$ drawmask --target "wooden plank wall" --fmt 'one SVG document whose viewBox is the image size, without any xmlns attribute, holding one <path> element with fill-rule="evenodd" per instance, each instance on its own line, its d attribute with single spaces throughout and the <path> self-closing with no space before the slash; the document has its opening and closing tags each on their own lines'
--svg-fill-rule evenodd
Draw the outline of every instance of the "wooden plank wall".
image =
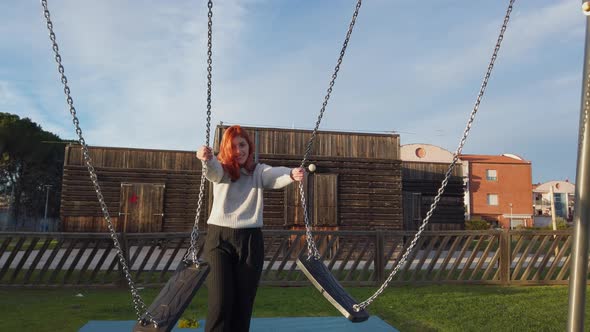
<svg viewBox="0 0 590 332">
<path fill-rule="evenodd" d="M 319 157 L 339 157 L 368 159 L 377 159 L 400 160 L 400 153 L 399 134 L 382 134 L 340 132 L 318 131 L 311 155 Z M 290 155 L 302 158 L 312 133 L 310 130 L 241 127 L 247 131 L 253 141 L 257 140 L 259 154 Z M 218 150 L 222 135 L 227 126 L 218 126 L 216 130 L 215 149 Z"/>
<path fill-rule="evenodd" d="M 316 174 L 336 174 L 338 178 L 337 189 L 337 204 L 338 230 L 357 230 L 380 229 L 402 230 L 402 220 L 401 161 L 395 160 L 374 159 L 369 161 L 357 158 L 314 157 L 310 161 L 316 165 Z M 301 159 L 286 155 L 264 155 L 260 154 L 260 162 L 275 166 L 281 165 L 289 167 L 298 167 Z M 281 195 L 277 195 L 273 198 L 267 197 L 265 203 L 265 224 L 281 223 L 280 219 L 272 220 L 268 218 L 271 207 L 278 207 L 285 198 Z M 290 212 L 283 223 L 291 227 L 304 225 L 301 215 L 297 217 Z M 299 206 L 298 200 L 286 203 L 290 206 Z M 295 185 L 285 190 L 296 190 Z M 292 212 L 294 209 L 285 209 Z M 277 213 L 277 217 L 281 215 Z"/>
<path fill-rule="evenodd" d="M 120 209 L 120 193 L 121 183 L 165 183 L 164 202 L 164 217 L 162 231 L 167 232 L 189 231 L 194 223 L 199 189 L 201 164 L 194 152 L 184 151 L 168 151 L 94 147 L 90 147 L 89 151 L 115 229 L 120 228 L 118 224 L 118 216 Z M 103 217 L 95 192 L 84 164 L 80 145 L 66 146 L 66 159 L 64 163 L 61 204 L 61 216 L 64 232 L 108 232 L 107 224 Z M 200 222 L 204 223 L 208 210 L 208 190 L 206 190 Z"/>
<path fill-rule="evenodd" d="M 313 202 L 313 211 L 309 212 L 314 215 L 314 220 L 317 224 L 322 225 L 338 226 L 338 174 L 313 173 L 313 191 L 314 195 Z"/>
<path fill-rule="evenodd" d="M 107 147 L 90 147 L 89 150 L 93 165 L 97 167 L 130 169 L 145 169 L 168 170 L 178 171 L 187 170 L 200 170 L 201 164 L 195 155 L 195 151 L 182 151 L 160 150 L 140 149 Z M 66 156 L 65 165 L 80 166 L 85 166 L 80 145 L 70 145 L 66 147 Z"/>
<path fill-rule="evenodd" d="M 316 164 L 318 174 L 337 174 L 337 225 L 316 225 L 320 227 L 330 226 L 334 229 L 364 230 L 369 229 L 402 229 L 401 163 L 400 158 L 400 137 L 395 134 L 384 134 L 318 131 L 309 161 Z M 299 166 L 312 132 L 307 130 L 249 127 L 242 126 L 256 143 L 260 161 L 273 166 L 283 165 L 290 167 Z M 276 228 L 282 225 L 296 229 L 304 224 L 299 201 L 299 195 L 295 193 L 296 185 L 282 193 L 265 192 L 265 225 Z M 222 135 L 227 126 L 217 126 L 214 147 L 218 151 Z M 282 216 L 278 209 L 283 206 Z"/>
<path fill-rule="evenodd" d="M 418 226 L 413 219 L 412 196 L 415 192 L 421 194 L 420 214 L 422 219 L 425 217 L 432 204 L 448 168 L 450 164 L 442 163 L 412 162 L 402 162 L 403 176 L 404 225 L 414 225 L 407 230 L 415 230 Z M 464 190 L 461 165 L 456 165 L 453 170 L 450 179 L 443 195 L 433 215 L 430 219 L 430 223 L 427 229 L 432 230 L 454 230 L 463 229 L 464 223 Z"/>
</svg>

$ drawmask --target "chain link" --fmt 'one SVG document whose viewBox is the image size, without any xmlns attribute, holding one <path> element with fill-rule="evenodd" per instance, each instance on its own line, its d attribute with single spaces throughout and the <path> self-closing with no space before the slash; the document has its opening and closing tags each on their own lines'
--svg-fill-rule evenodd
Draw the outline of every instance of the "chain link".
<svg viewBox="0 0 590 332">
<path fill-rule="evenodd" d="M 307 145 L 305 151 L 300 167 L 304 168 L 312 149 L 314 141 L 317 135 L 318 130 L 329 100 L 347 48 L 359 11 L 362 4 L 362 0 L 358 0 L 344 41 L 341 49 L 340 54 L 329 84 L 325 98 L 319 113 L 318 118 Z M 313 239 L 305 198 L 303 183 L 299 181 L 299 188 L 305 224 L 306 230 L 306 239 L 308 246 L 308 258 L 313 257 L 317 259 L 320 257 L 318 250 Z"/>
<path fill-rule="evenodd" d="M 213 14 L 212 9 L 213 5 L 212 0 L 208 0 L 208 28 L 207 57 L 208 55 L 207 64 L 207 107 L 206 130 L 206 140 L 205 145 L 209 147 L 210 141 L 211 106 L 212 94 L 212 20 Z M 191 234 L 190 246 L 183 259 L 187 264 L 190 261 L 198 266 L 199 264 L 196 247 L 199 234 L 199 221 L 201 212 L 204 193 L 204 187 L 206 180 L 205 174 L 208 171 L 206 166 L 203 162 L 202 167 L 202 171 L 199 190 L 198 203 L 193 228 Z"/>
<path fill-rule="evenodd" d="M 370 297 L 366 300 L 353 306 L 353 309 L 358 312 L 364 309 L 374 301 L 387 287 L 399 270 L 406 262 L 407 258 L 414 248 L 418 240 L 425 229 L 443 194 L 455 166 L 458 160 L 474 120 L 484 94 L 495 63 L 508 24 L 515 0 L 510 0 L 503 23 L 494 50 L 475 103 L 457 149 L 454 154 L 453 159 L 446 172 L 445 177 L 430 208 L 408 247 L 388 277 L 378 290 Z"/>
<path fill-rule="evenodd" d="M 50 18 L 47 0 L 41 0 L 44 16 L 55 56 L 55 60 L 58 66 L 58 71 L 60 75 L 60 79 L 64 87 L 64 91 L 69 109 L 78 139 L 82 148 L 84 160 L 88 170 L 90 178 L 94 187 L 98 200 L 112 240 L 117 251 L 118 260 L 131 292 L 135 311 L 139 321 L 153 324 L 157 326 L 152 315 L 147 311 L 147 307 L 140 295 L 131 276 L 125 257 L 123 250 L 122 250 L 113 225 L 99 184 L 97 180 L 96 170 L 93 166 L 88 147 L 83 137 L 70 89 L 68 83 L 58 46 L 56 36 L 53 30 L 53 23 Z"/>
</svg>

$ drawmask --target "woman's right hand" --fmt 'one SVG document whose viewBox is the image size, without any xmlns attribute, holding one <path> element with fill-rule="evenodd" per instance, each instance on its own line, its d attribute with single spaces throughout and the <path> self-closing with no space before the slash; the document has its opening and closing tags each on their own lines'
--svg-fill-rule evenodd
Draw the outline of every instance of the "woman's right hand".
<svg viewBox="0 0 590 332">
<path fill-rule="evenodd" d="M 197 158 L 203 161 L 207 161 L 211 159 L 213 156 L 213 154 L 211 148 L 207 146 L 202 146 L 197 152 Z"/>
</svg>

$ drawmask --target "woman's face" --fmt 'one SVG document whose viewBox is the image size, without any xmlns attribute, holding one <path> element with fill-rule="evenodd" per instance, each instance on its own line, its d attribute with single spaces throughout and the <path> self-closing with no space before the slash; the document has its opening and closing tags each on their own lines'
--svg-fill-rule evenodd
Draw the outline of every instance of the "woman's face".
<svg viewBox="0 0 590 332">
<path fill-rule="evenodd" d="M 246 162 L 249 156 L 249 145 L 247 141 L 242 137 L 240 136 L 236 136 L 232 141 L 232 149 L 237 160 L 239 165 L 241 166 L 245 165 Z"/>
</svg>

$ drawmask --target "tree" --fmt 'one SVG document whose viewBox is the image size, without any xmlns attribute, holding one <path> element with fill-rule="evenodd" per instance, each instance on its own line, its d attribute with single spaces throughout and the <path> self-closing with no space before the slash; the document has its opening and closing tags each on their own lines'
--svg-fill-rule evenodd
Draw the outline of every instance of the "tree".
<svg viewBox="0 0 590 332">
<path fill-rule="evenodd" d="M 57 135 L 43 130 L 39 125 L 28 118 L 21 118 L 17 115 L 6 113 L 0 113 L 0 192 L 11 196 L 10 213 L 11 219 L 17 222 L 25 217 L 39 217 L 44 216 L 47 186 L 51 186 L 51 192 L 48 208 L 48 216 L 54 217 L 58 215 L 61 189 L 61 183 L 64 154 L 64 144 L 51 144 L 64 142 Z"/>
</svg>

